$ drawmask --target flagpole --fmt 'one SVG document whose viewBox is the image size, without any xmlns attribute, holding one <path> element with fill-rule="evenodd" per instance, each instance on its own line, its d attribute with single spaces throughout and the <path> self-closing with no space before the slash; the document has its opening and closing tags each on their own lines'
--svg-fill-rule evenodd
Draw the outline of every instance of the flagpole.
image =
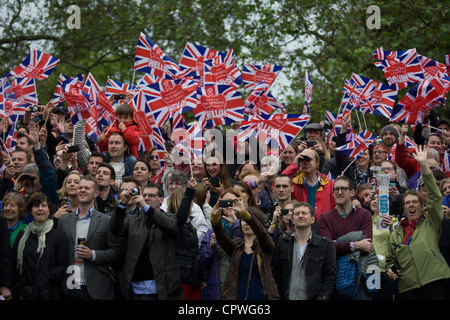
<svg viewBox="0 0 450 320">
<path fill-rule="evenodd" d="M 356 156 L 351 163 L 344 169 L 340 176 L 343 176 L 346 171 L 353 163 L 354 162 L 356 161 Z"/>
<path fill-rule="evenodd" d="M 356 113 L 359 125 L 360 128 L 362 128 L 358 113 L 358 112 L 356 109 L 355 112 Z"/>
<path fill-rule="evenodd" d="M 112 127 L 113 125 L 116 121 L 116 118 L 111 125 L 109 127 L 105 134 L 105 136 L 106 136 Z"/>
<path fill-rule="evenodd" d="M 132 82 L 131 83 L 131 87 L 133 87 L 135 76 L 135 69 L 133 72 Z"/>
<path fill-rule="evenodd" d="M 281 154 L 278 156 L 277 160 L 279 160 L 284 152 L 290 144 L 283 150 L 282 150 Z M 272 165 L 267 172 L 271 172 L 271 171 L 273 167 L 277 162 L 275 161 Z"/>
<path fill-rule="evenodd" d="M 363 119 L 365 124 L 366 130 L 368 130 L 366 121 L 365 116 L 363 112 L 361 112 L 362 114 Z"/>
</svg>

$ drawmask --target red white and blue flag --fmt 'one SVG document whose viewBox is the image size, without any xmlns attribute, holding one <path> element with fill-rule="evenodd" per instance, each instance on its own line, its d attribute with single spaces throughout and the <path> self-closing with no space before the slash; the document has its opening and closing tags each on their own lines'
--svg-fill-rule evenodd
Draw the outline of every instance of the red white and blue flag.
<svg viewBox="0 0 450 320">
<path fill-rule="evenodd" d="M 12 101 L 15 101 L 15 97 L 10 83 L 7 77 L 5 76 L 6 77 L 2 77 L 0 83 L 1 88 L 0 89 L 2 89 L 4 94 L 5 94 L 5 99 Z"/>
<path fill-rule="evenodd" d="M 344 82 L 343 91 L 342 89 L 343 95 L 343 97 L 341 101 L 341 108 L 339 114 L 343 114 L 345 112 L 351 112 L 357 105 L 358 100 L 360 95 L 360 91 L 358 87 L 358 84 L 352 79 L 348 80 L 347 78 Z"/>
<path fill-rule="evenodd" d="M 442 78 L 434 78 L 430 80 L 425 80 L 420 83 L 409 90 L 408 92 L 393 109 L 390 121 L 400 123 L 404 123 L 414 125 L 417 123 L 423 123 L 426 112 L 443 104 L 445 100 L 445 95 L 447 94 L 450 87 L 450 77 L 444 77 Z"/>
<path fill-rule="evenodd" d="M 257 139 L 262 143 L 264 143 L 272 147 L 279 148 L 283 150 L 289 145 L 302 130 L 306 124 L 310 121 L 311 116 L 303 114 L 275 114 L 273 115 L 259 115 L 249 116 L 248 120 L 242 121 L 237 136 L 239 141 L 245 141 L 252 137 Z"/>
<path fill-rule="evenodd" d="M 191 78 L 195 81 L 199 82 L 202 87 L 204 83 L 204 60 L 210 60 L 216 57 L 220 52 L 216 50 L 212 49 L 189 42 L 187 42 L 182 55 L 179 62 L 179 65 L 182 69 L 180 73 L 178 73 L 176 77 L 178 78 L 182 76 Z"/>
<path fill-rule="evenodd" d="M 157 76 L 165 79 L 167 75 L 173 78 L 180 70 L 179 66 L 175 62 L 174 60 L 164 53 L 162 49 L 142 32 L 141 32 L 138 39 L 138 43 L 136 48 L 136 52 L 134 66 L 134 70 L 137 71 L 146 73 Z"/>
<path fill-rule="evenodd" d="M 215 58 L 204 61 L 204 85 L 214 85 L 219 84 L 224 85 L 233 86 L 237 89 L 241 85 L 242 81 L 242 75 L 239 69 L 235 64 L 233 50 L 232 49 L 218 54 Z"/>
<path fill-rule="evenodd" d="M 244 107 L 241 94 L 234 86 L 222 85 L 206 85 L 203 87 L 197 87 L 197 105 L 193 111 L 195 117 L 198 122 L 200 122 L 203 128 L 207 128 L 220 125 L 230 125 L 234 122 L 242 121 L 244 117 Z"/>
<path fill-rule="evenodd" d="M 310 114 L 310 106 L 312 97 L 313 83 L 307 71 L 305 71 L 305 99 L 306 113 L 309 114 Z"/>
<path fill-rule="evenodd" d="M 149 85 L 144 89 L 148 104 L 155 120 L 156 125 L 160 127 L 165 124 L 168 119 L 173 117 L 175 112 L 183 113 L 194 109 L 197 104 L 197 91 L 198 83 L 187 78 L 181 78 L 183 79 L 171 80 L 164 79 L 156 83 Z"/>
<path fill-rule="evenodd" d="M 354 136 L 354 140 L 353 140 L 346 144 L 342 146 L 336 148 L 336 151 L 343 153 L 350 157 L 359 158 L 363 153 L 377 138 L 377 136 L 366 130 L 364 130 L 359 134 Z"/>
<path fill-rule="evenodd" d="M 22 61 L 19 65 L 9 72 L 6 76 L 9 76 L 17 78 L 30 78 L 42 80 L 47 78 L 52 72 L 60 60 L 54 57 L 49 54 L 30 48 L 30 52 L 26 59 Z"/>
<path fill-rule="evenodd" d="M 444 58 L 447 70 L 448 75 L 450 76 L 450 54 L 446 54 L 445 56 L 444 54 Z"/>
<path fill-rule="evenodd" d="M 163 79 L 163 78 L 154 75 L 146 74 L 140 79 L 140 80 L 138 84 L 137 83 L 137 88 L 138 90 L 142 88 L 146 87 L 159 81 Z"/>
<path fill-rule="evenodd" d="M 29 78 L 16 78 L 11 81 L 11 85 L 14 96 L 14 101 L 19 102 L 23 102 L 28 103 L 33 105 L 38 103 L 37 93 L 36 92 L 35 79 Z"/>
<path fill-rule="evenodd" d="M 18 121 L 14 121 L 12 124 L 12 127 L 8 133 L 8 134 L 5 141 L 5 146 L 8 153 L 10 154 L 14 151 L 16 147 L 17 133 L 17 125 Z"/>
<path fill-rule="evenodd" d="M 425 79 L 430 80 L 435 77 L 440 78 L 447 76 L 449 76 L 446 65 L 442 63 L 429 58 L 422 55 L 418 55 L 419 57 L 420 62 L 424 71 Z"/>
<path fill-rule="evenodd" d="M 111 95 L 120 94 L 124 94 L 131 93 L 135 94 L 136 93 L 138 89 L 136 86 L 132 86 L 112 79 L 108 77 L 107 82 L 105 88 L 105 94 L 108 99 Z"/>
<path fill-rule="evenodd" d="M 173 119 L 172 139 L 175 143 L 176 148 L 179 153 L 184 155 L 191 159 L 198 159 L 202 157 L 203 148 L 205 144 L 205 140 L 203 136 L 202 128 L 195 122 L 190 126 L 186 124 L 183 115 L 179 113 L 176 113 Z"/>
<path fill-rule="evenodd" d="M 374 59 L 381 60 L 374 63 L 377 67 L 383 71 L 391 89 L 395 90 L 399 90 L 415 84 L 425 79 L 424 69 L 423 68 L 418 55 L 415 49 L 411 49 L 399 51 L 384 51 L 381 47 L 374 52 Z"/>
<path fill-rule="evenodd" d="M 28 104 L 24 102 L 20 102 L 10 101 L 6 98 L 6 95 L 3 90 L 3 87 L 0 86 L 0 116 L 7 118 L 9 124 L 13 123 L 23 116 L 25 114 L 25 110 L 28 105 Z"/>
<path fill-rule="evenodd" d="M 105 93 L 100 86 L 94 77 L 91 73 L 89 73 L 83 88 L 83 91 L 88 94 L 90 100 L 91 100 L 93 107 L 97 108 L 99 112 L 98 116 L 97 121 L 102 123 L 104 125 L 110 125 L 116 120 L 116 115 L 114 110 Z"/>
<path fill-rule="evenodd" d="M 374 80 L 361 76 L 357 74 L 353 74 L 351 78 L 357 85 L 357 89 L 360 93 L 357 103 L 355 108 L 365 114 L 370 113 L 390 118 L 393 106 L 397 97 L 397 91 L 390 89 L 390 87 Z"/>
<path fill-rule="evenodd" d="M 72 79 L 64 82 L 62 86 L 62 91 L 64 95 L 71 118 L 73 124 L 83 119 L 89 119 L 91 115 L 90 111 L 91 105 L 89 97 L 86 93 L 82 91 L 83 87 L 83 82 L 78 78 L 76 77 Z"/>
<path fill-rule="evenodd" d="M 259 85 L 261 81 L 262 81 L 270 87 L 273 83 L 283 67 L 271 64 L 259 65 L 251 64 L 246 62 L 243 67 L 242 74 L 242 79 L 244 83 L 244 88 L 247 90 L 253 90 L 255 86 Z"/>
<path fill-rule="evenodd" d="M 278 102 L 275 98 L 269 91 L 269 85 L 261 81 L 258 85 L 254 87 L 252 91 L 247 98 L 244 104 L 244 114 L 247 115 L 251 114 L 254 115 L 258 115 L 263 114 L 270 115 L 274 110 L 279 109 L 285 114 L 284 106 Z"/>
<path fill-rule="evenodd" d="M 69 81 L 73 80 L 76 77 L 60 74 L 58 80 L 58 81 L 51 103 L 52 106 L 55 106 L 59 104 L 65 100 L 64 94 L 63 91 L 63 85 Z M 85 78 L 85 74 L 76 74 L 76 76 L 78 83 L 83 83 Z"/>
</svg>

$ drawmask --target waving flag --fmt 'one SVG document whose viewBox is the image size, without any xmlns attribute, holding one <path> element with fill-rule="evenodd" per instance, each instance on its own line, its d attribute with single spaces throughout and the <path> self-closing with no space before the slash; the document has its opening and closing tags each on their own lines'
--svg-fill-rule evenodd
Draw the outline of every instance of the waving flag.
<svg viewBox="0 0 450 320">
<path fill-rule="evenodd" d="M 312 97 L 313 82 L 312 81 L 307 71 L 305 71 L 305 105 L 307 109 L 307 114 L 310 114 L 310 105 Z"/>
<path fill-rule="evenodd" d="M 8 124 L 10 124 L 16 122 L 17 120 L 25 114 L 25 110 L 29 103 L 21 102 L 9 101 L 7 98 L 2 86 L 0 86 L 0 116 L 8 119 Z"/>
<path fill-rule="evenodd" d="M 116 120 L 116 115 L 114 110 L 106 95 L 103 91 L 94 77 L 91 73 L 89 73 L 83 88 L 83 92 L 87 94 L 94 107 L 98 109 L 97 121 L 105 125 L 110 125 Z M 96 112 L 92 112 L 90 113 L 96 115 Z"/>
<path fill-rule="evenodd" d="M 253 90 L 255 86 L 259 85 L 261 81 L 262 81 L 270 87 L 273 83 L 283 67 L 271 64 L 261 65 L 256 65 L 248 63 L 245 63 L 243 67 L 242 74 L 242 79 L 244 83 L 245 90 Z"/>
<path fill-rule="evenodd" d="M 343 153 L 350 157 L 359 158 L 362 154 L 377 138 L 377 136 L 366 130 L 364 130 L 359 134 L 354 137 L 354 139 L 345 145 L 336 148 L 336 151 Z"/>
<path fill-rule="evenodd" d="M 420 83 L 409 90 L 408 92 L 393 109 L 390 120 L 393 122 L 404 123 L 414 125 L 417 123 L 423 123 L 424 117 L 426 112 L 443 104 L 445 100 L 445 95 L 447 94 L 450 87 L 450 77 L 445 77 L 441 78 L 434 78 L 430 80 L 425 80 Z"/>
<path fill-rule="evenodd" d="M 2 89 L 5 95 L 5 99 L 12 101 L 15 101 L 15 98 L 12 87 L 7 77 L 6 76 L 1 78 L 0 83 L 1 88 L 0 89 Z"/>
<path fill-rule="evenodd" d="M 64 84 L 74 79 L 75 78 L 77 78 L 77 83 L 82 85 L 85 79 L 85 75 L 83 74 L 76 74 L 76 77 L 60 74 L 58 81 L 51 103 L 52 106 L 55 106 L 59 104 L 65 100 L 65 97 L 63 92 L 63 88 Z"/>
<path fill-rule="evenodd" d="M 220 52 L 212 49 L 189 42 L 187 42 L 182 55 L 179 62 L 179 66 L 186 69 L 181 71 L 183 76 L 191 77 L 195 81 L 199 82 L 199 85 L 204 86 L 204 61 L 212 59 L 216 57 Z M 178 74 L 177 78 L 182 75 Z"/>
<path fill-rule="evenodd" d="M 47 78 L 52 72 L 60 60 L 54 57 L 49 54 L 30 48 L 30 52 L 26 59 L 22 61 L 19 65 L 9 72 L 6 76 L 9 76 L 17 78 L 29 78 L 42 80 Z"/>
<path fill-rule="evenodd" d="M 385 51 L 380 48 L 374 52 L 374 57 L 381 60 L 373 64 L 383 71 L 391 89 L 395 90 L 399 90 L 415 84 L 425 79 L 424 71 L 415 48 L 401 51 Z"/>
<path fill-rule="evenodd" d="M 421 64 L 423 69 L 424 69 L 424 75 L 427 80 L 430 80 L 435 77 L 440 78 L 444 77 L 449 75 L 447 71 L 446 65 L 437 61 L 431 59 L 427 57 L 420 55 L 418 55 Z"/>
<path fill-rule="evenodd" d="M 360 93 L 358 99 L 356 109 L 361 111 L 364 114 L 370 113 L 390 118 L 391 114 L 398 92 L 395 90 L 390 89 L 390 87 L 374 80 L 361 76 L 357 74 L 353 74 L 351 78 L 352 81 L 357 84 L 357 89 Z"/>
<path fill-rule="evenodd" d="M 197 100 L 198 104 L 193 111 L 196 120 L 201 123 L 202 128 L 207 128 L 223 124 L 230 125 L 234 122 L 238 122 L 244 119 L 244 106 L 242 100 L 241 94 L 234 86 L 222 85 L 207 85 L 204 87 L 197 87 Z"/>
<path fill-rule="evenodd" d="M 281 109 L 283 114 L 285 113 L 283 105 L 281 105 L 269 91 L 269 85 L 261 81 L 258 85 L 254 87 L 252 92 L 248 96 L 244 104 L 244 114 L 248 115 L 249 114 L 257 115 L 264 114 L 268 115 L 272 113 L 276 109 Z"/>
<path fill-rule="evenodd" d="M 164 78 L 168 75 L 171 77 L 175 76 L 180 70 L 179 66 L 169 56 L 164 53 L 162 49 L 142 32 L 141 31 L 138 41 L 135 58 L 134 66 L 134 70 L 147 73 L 153 75 Z"/>
<path fill-rule="evenodd" d="M 213 84 L 220 84 L 224 85 L 233 86 L 237 89 L 241 85 L 242 81 L 242 75 L 240 71 L 235 64 L 233 50 L 231 49 L 227 51 L 219 54 L 214 58 L 204 61 L 204 85 Z"/>
<path fill-rule="evenodd" d="M 309 121 L 311 117 L 309 115 L 287 114 L 275 114 L 270 116 L 266 115 L 261 115 L 249 116 L 248 120 L 242 121 L 238 133 L 238 140 L 245 141 L 252 137 L 257 139 L 262 143 L 264 143 L 273 147 L 278 147 L 284 150 L 302 130 Z"/>
<path fill-rule="evenodd" d="M 74 78 L 64 82 L 62 86 L 63 93 L 65 97 L 71 118 L 73 124 L 83 119 L 89 119 L 91 115 L 90 110 L 91 106 L 89 98 L 87 94 L 82 91 L 83 87 L 83 82 L 78 79 L 80 78 Z"/>
<path fill-rule="evenodd" d="M 163 78 L 153 75 L 145 74 L 140 80 L 137 86 L 137 89 L 142 89 L 140 88 L 146 87 L 159 81 L 163 79 Z"/>
<path fill-rule="evenodd" d="M 343 95 L 343 97 L 341 101 L 341 109 L 340 114 L 344 113 L 345 112 L 351 112 L 357 105 L 358 100 L 360 95 L 360 89 L 358 88 L 358 84 L 352 79 L 348 80 L 347 78 L 344 82 L 343 91 L 342 89 Z"/>
<path fill-rule="evenodd" d="M 8 133 L 7 137 L 5 141 L 5 146 L 8 153 L 10 154 L 14 151 L 16 147 L 17 133 L 17 125 L 18 121 L 14 121 L 12 124 L 12 127 Z"/>
<path fill-rule="evenodd" d="M 183 115 L 179 113 L 176 113 L 173 120 L 173 125 L 172 138 L 179 153 L 180 153 L 192 159 L 197 159 L 201 158 L 205 141 L 203 135 L 202 128 L 195 122 L 190 126 L 186 124 Z"/>
<path fill-rule="evenodd" d="M 31 79 L 25 78 L 17 78 L 11 81 L 11 85 L 14 95 L 14 101 L 19 102 L 25 102 L 31 104 L 38 104 L 38 102 L 35 83 L 35 79 L 29 78 Z"/>
<path fill-rule="evenodd" d="M 144 89 L 148 104 L 155 120 L 157 126 L 161 127 L 168 119 L 173 117 L 175 112 L 183 113 L 194 109 L 197 103 L 197 91 L 198 83 L 195 82 L 184 77 L 183 79 L 169 80 L 164 79 L 154 84 L 149 85 Z"/>
<path fill-rule="evenodd" d="M 108 99 L 111 95 L 118 94 L 124 94 L 131 93 L 135 94 L 136 93 L 138 89 L 136 86 L 132 86 L 112 79 L 108 77 L 105 89 L 105 94 Z"/>
</svg>

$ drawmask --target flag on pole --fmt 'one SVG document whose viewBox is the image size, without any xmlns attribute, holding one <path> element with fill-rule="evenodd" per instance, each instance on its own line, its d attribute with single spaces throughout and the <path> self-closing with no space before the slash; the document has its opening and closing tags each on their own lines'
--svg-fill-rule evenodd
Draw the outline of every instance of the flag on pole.
<svg viewBox="0 0 450 320">
<path fill-rule="evenodd" d="M 273 115 L 259 115 L 249 116 L 248 120 L 242 121 L 237 136 L 239 141 L 245 141 L 252 137 L 257 139 L 262 143 L 264 143 L 273 147 L 277 147 L 283 150 L 287 147 L 302 130 L 306 124 L 310 121 L 311 116 L 303 114 L 275 114 Z"/>
<path fill-rule="evenodd" d="M 1 78 L 0 83 L 1 88 L 0 89 L 2 89 L 5 95 L 5 99 L 9 100 L 10 101 L 15 101 L 15 98 L 12 87 L 7 77 L 6 76 Z"/>
<path fill-rule="evenodd" d="M 192 78 L 194 81 L 199 82 L 200 87 L 204 85 L 204 61 L 212 59 L 216 57 L 220 52 L 212 49 L 189 42 L 187 42 L 182 55 L 180 59 L 179 64 L 180 68 L 186 68 L 181 70 L 182 71 L 175 76 L 178 78 L 182 76 Z"/>
<path fill-rule="evenodd" d="M 343 153 L 350 157 L 359 158 L 362 154 L 378 137 L 369 131 L 365 130 L 359 134 L 355 136 L 353 140 L 346 144 L 342 146 L 336 148 L 336 151 Z"/>
<path fill-rule="evenodd" d="M 17 142 L 16 143 L 17 137 L 17 125 L 18 121 L 17 120 L 12 123 L 12 127 L 8 133 L 7 137 L 5 141 L 5 146 L 8 153 L 9 154 L 10 154 L 15 150 Z"/>
<path fill-rule="evenodd" d="M 32 48 L 30 48 L 30 52 L 26 59 L 22 61 L 19 65 L 9 72 L 6 76 L 18 78 L 29 78 L 41 80 L 46 79 L 53 71 L 56 66 L 60 60 L 48 54 Z"/>
<path fill-rule="evenodd" d="M 116 115 L 114 110 L 105 93 L 100 86 L 92 74 L 93 73 L 89 73 L 83 88 L 83 92 L 88 93 L 89 98 L 92 103 L 93 107 L 97 108 L 99 112 L 97 120 L 104 125 L 111 125 L 116 120 Z"/>
<path fill-rule="evenodd" d="M 307 71 L 305 71 L 305 103 L 307 114 L 310 114 L 310 105 L 312 97 L 313 83 Z"/>
<path fill-rule="evenodd" d="M 63 93 L 68 107 L 72 122 L 74 124 L 80 120 L 84 119 L 88 120 L 91 115 L 90 110 L 91 106 L 88 95 L 82 91 L 83 86 L 83 82 L 76 78 L 72 79 L 64 82 L 62 86 Z"/>
<path fill-rule="evenodd" d="M 399 51 L 384 51 L 381 47 L 374 52 L 374 58 L 381 60 L 374 63 L 377 67 L 383 71 L 391 89 L 395 90 L 399 90 L 415 84 L 425 79 L 425 73 L 416 50 L 417 49 L 411 49 Z"/>
<path fill-rule="evenodd" d="M 237 89 L 241 85 L 242 81 L 242 75 L 239 69 L 235 64 L 233 50 L 231 49 L 227 51 L 219 54 L 214 58 L 204 61 L 204 84 L 207 85 L 213 84 L 214 85 L 219 84 L 224 85 L 233 86 Z"/>
<path fill-rule="evenodd" d="M 269 85 L 261 81 L 258 85 L 254 87 L 252 91 L 247 98 L 244 104 L 244 114 L 251 114 L 256 115 L 263 114 L 270 115 L 274 110 L 279 109 L 285 114 L 284 106 L 278 102 L 275 98 L 269 91 Z"/>
<path fill-rule="evenodd" d="M 262 81 L 270 87 L 273 83 L 282 69 L 284 67 L 271 64 L 259 65 L 251 64 L 246 62 L 243 67 L 242 74 L 242 79 L 244 83 L 244 88 L 247 90 L 252 90 Z"/>
<path fill-rule="evenodd" d="M 11 85 L 14 96 L 14 101 L 19 102 L 23 102 L 28 103 L 33 105 L 38 103 L 37 93 L 36 92 L 35 79 L 29 78 L 16 78 L 11 81 Z"/>
<path fill-rule="evenodd" d="M 179 113 L 176 113 L 173 120 L 172 140 L 174 141 L 178 152 L 186 156 L 191 159 L 200 159 L 202 155 L 203 148 L 205 144 L 205 140 L 203 136 L 202 128 L 195 122 L 190 126 L 186 124 L 183 115 Z"/>
<path fill-rule="evenodd" d="M 111 95 L 120 94 L 124 94 L 131 93 L 135 94 L 136 93 L 138 89 L 136 86 L 132 86 L 112 79 L 108 77 L 105 89 L 105 94 L 108 99 Z M 122 103 L 122 101 L 119 102 Z"/>
<path fill-rule="evenodd" d="M 195 117 L 198 122 L 200 122 L 203 128 L 207 128 L 220 125 L 230 125 L 234 122 L 242 121 L 244 117 L 244 106 L 242 100 L 241 93 L 233 86 L 215 84 L 217 85 L 207 85 L 197 88 L 197 105 L 193 111 Z"/>
</svg>

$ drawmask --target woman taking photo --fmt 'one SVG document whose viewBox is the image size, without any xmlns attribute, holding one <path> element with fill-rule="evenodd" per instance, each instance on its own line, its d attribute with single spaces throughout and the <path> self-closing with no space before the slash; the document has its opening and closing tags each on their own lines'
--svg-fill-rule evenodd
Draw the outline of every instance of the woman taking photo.
<svg viewBox="0 0 450 320">
<path fill-rule="evenodd" d="M 221 156 L 215 154 L 214 156 L 210 156 L 204 161 L 204 165 L 203 178 L 201 181 L 210 191 L 211 194 L 210 199 L 210 205 L 214 206 L 220 194 L 225 190 L 232 187 L 234 184 L 234 180 L 230 176 L 228 169 Z"/>
<path fill-rule="evenodd" d="M 54 215 L 54 218 L 58 219 L 62 216 L 76 210 L 79 206 L 78 199 L 77 190 L 78 192 L 78 186 L 82 176 L 80 172 L 76 170 L 72 170 L 67 176 L 64 180 L 62 188 L 58 190 L 60 201 L 60 207 Z"/>
<path fill-rule="evenodd" d="M 68 254 L 67 241 L 64 234 L 53 227 L 54 224 L 51 218 L 52 210 L 51 212 L 52 204 L 49 197 L 40 192 L 32 195 L 27 203 L 27 210 L 34 219 L 18 236 L 13 248 L 13 259 L 16 269 L 14 293 L 17 299 L 35 300 L 51 300 L 60 299 L 59 290 L 60 281 L 65 277 L 68 264 Z"/>
<path fill-rule="evenodd" d="M 226 300 L 278 300 L 279 296 L 275 281 L 272 274 L 271 265 L 271 261 L 275 246 L 273 240 L 264 227 L 264 221 L 262 212 L 258 209 L 250 207 L 246 209 L 242 197 L 231 199 L 233 209 L 240 218 L 240 229 L 244 236 L 243 238 L 237 237 L 233 239 L 227 236 L 221 222 L 221 218 L 224 211 L 224 207 L 219 206 L 219 202 L 216 203 L 211 214 L 211 220 L 218 244 L 231 258 L 227 275 L 221 295 L 221 299 Z"/>
<path fill-rule="evenodd" d="M 26 209 L 26 205 L 23 196 L 19 193 L 15 192 L 11 192 L 6 195 L 3 199 L 2 204 L 2 216 L 6 219 L 8 228 L 10 235 L 10 245 L 12 248 L 16 238 L 20 231 L 24 229 L 27 225 L 22 221 L 27 215 Z"/>
</svg>

